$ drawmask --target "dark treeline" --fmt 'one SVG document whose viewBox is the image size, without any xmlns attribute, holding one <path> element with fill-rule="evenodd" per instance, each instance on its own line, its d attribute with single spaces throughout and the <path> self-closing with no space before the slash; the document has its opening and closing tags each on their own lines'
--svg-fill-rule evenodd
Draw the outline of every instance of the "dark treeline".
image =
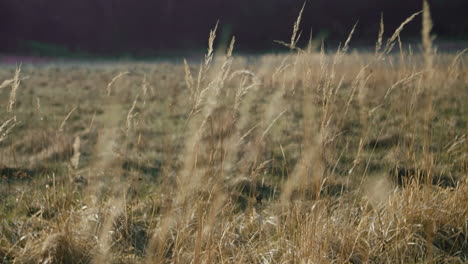
<svg viewBox="0 0 468 264">
<path fill-rule="evenodd" d="M 245 50 L 269 50 L 279 47 L 272 40 L 289 40 L 293 24 L 304 0 L 113 0 L 0 0 L 0 52 L 30 52 L 33 45 L 49 45 L 66 48 L 72 52 L 82 51 L 99 54 L 119 54 L 126 53 L 142 55 L 173 50 L 195 49 L 204 48 L 209 30 L 220 19 L 219 39 L 226 40 L 231 35 L 236 35 L 238 42 L 237 48 Z M 354 40 L 373 42 L 377 36 L 381 12 L 384 15 L 386 34 L 390 34 L 407 17 L 421 9 L 423 0 L 309 0 L 306 5 L 301 26 L 303 38 L 307 39 L 311 28 L 314 35 L 325 38 L 330 41 L 344 40 L 354 24 L 359 21 Z M 463 39 L 468 38 L 467 0 L 434 0 L 430 2 L 434 25 L 434 31 L 438 38 Z M 404 37 L 419 37 L 421 22 L 419 17 L 404 30 Z"/>
</svg>

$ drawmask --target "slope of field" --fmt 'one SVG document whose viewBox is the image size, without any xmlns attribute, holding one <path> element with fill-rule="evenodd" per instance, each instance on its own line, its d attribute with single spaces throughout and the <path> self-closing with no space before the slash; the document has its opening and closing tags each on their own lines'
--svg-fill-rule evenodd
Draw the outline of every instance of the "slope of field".
<svg viewBox="0 0 468 264">
<path fill-rule="evenodd" d="M 468 77 L 463 55 L 437 55 L 432 69 L 427 69 L 421 56 L 410 54 L 380 57 L 370 54 L 325 54 L 301 52 L 297 54 L 250 58 L 208 57 L 206 63 L 196 67 L 177 63 L 135 64 L 96 67 L 78 66 L 23 67 L 15 79 L 15 68 L 5 68 L 0 72 L 1 80 L 12 80 L 1 92 L 2 139 L 0 143 L 1 189 L 0 257 L 4 263 L 141 263 L 154 261 L 169 262 L 298 262 L 309 260 L 315 263 L 342 262 L 362 263 L 426 262 L 461 263 L 468 259 L 467 227 L 468 199 L 467 165 Z M 20 82 L 12 100 L 14 81 Z"/>
</svg>

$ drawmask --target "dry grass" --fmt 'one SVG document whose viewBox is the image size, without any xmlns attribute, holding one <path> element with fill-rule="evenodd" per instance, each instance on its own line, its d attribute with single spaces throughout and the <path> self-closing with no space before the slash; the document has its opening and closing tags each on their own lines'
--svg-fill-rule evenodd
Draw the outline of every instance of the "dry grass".
<svg viewBox="0 0 468 264">
<path fill-rule="evenodd" d="M 400 47 L 402 56 L 390 53 L 402 30 L 418 13 L 407 19 L 387 41 L 384 48 L 383 16 L 375 54 L 347 52 L 352 43 L 353 28 L 344 45 L 334 55 L 298 47 L 301 12 L 294 27 L 288 54 L 263 56 L 254 58 L 233 57 L 234 37 L 225 54 L 215 54 L 216 27 L 210 32 L 208 52 L 198 68 L 185 63 L 130 64 L 109 66 L 41 67 L 22 66 L 21 73 L 29 79 L 21 79 L 19 69 L 1 68 L 0 77 L 5 87 L 14 86 L 9 99 L 7 89 L 1 89 L 2 97 L 0 136 L 0 263 L 466 263 L 468 259 L 468 143 L 466 136 L 468 121 L 468 73 L 464 54 L 436 54 L 432 44 L 429 8 L 426 3 L 423 12 L 423 49 L 420 54 Z"/>
</svg>

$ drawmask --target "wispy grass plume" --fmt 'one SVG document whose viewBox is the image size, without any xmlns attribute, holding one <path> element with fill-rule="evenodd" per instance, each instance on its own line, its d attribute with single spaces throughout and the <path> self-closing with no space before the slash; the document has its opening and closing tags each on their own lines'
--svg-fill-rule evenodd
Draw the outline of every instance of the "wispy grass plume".
<svg viewBox="0 0 468 264">
<path fill-rule="evenodd" d="M 306 4 L 305 1 L 293 26 L 293 31 L 291 36 L 290 43 L 287 43 L 283 41 L 276 40 L 275 42 L 290 48 L 290 50 L 292 50 L 296 49 L 296 46 L 301 36 L 301 32 L 299 32 L 301 19 L 302 19 L 302 15 Z"/>
<path fill-rule="evenodd" d="M 430 9 L 430 7 L 427 1 L 428 0 L 424 0 L 423 3 L 423 7 L 422 26 L 423 24 L 422 31 L 422 39 L 424 52 L 424 56 L 426 67 L 427 70 L 431 70 L 433 66 L 433 53 L 432 40 L 431 31 L 433 26 L 431 18 Z"/>
<path fill-rule="evenodd" d="M 116 81 L 117 82 L 120 79 L 126 75 L 127 75 L 131 72 L 126 71 L 125 72 L 121 72 L 117 75 L 108 83 L 107 88 L 107 95 L 110 96 L 112 91 L 112 87 Z"/>
<path fill-rule="evenodd" d="M 6 139 L 11 130 L 15 127 L 17 123 L 16 120 L 16 116 L 5 121 L 0 127 L 0 142 L 1 142 Z"/>
<path fill-rule="evenodd" d="M 384 28 L 384 20 L 383 13 L 381 14 L 380 27 L 378 35 L 378 39 L 376 43 L 376 45 L 375 54 L 377 55 L 380 51 L 382 47 L 383 42 Z"/>
<path fill-rule="evenodd" d="M 420 11 L 413 14 L 400 24 L 400 25 L 395 31 L 392 36 L 388 39 L 383 53 L 386 54 L 390 53 L 393 48 L 398 37 L 403 30 L 405 26 L 409 23 L 418 15 L 422 13 L 422 11 Z"/>
<path fill-rule="evenodd" d="M 16 101 L 16 97 L 17 89 L 19 88 L 20 82 L 21 65 L 20 65 L 16 68 L 15 73 L 15 75 L 13 79 L 10 83 L 11 85 L 11 89 L 8 107 L 7 108 L 7 112 L 12 112 L 14 108 Z"/>
<path fill-rule="evenodd" d="M 61 132 L 63 132 L 65 126 L 67 121 L 71 116 L 74 111 L 79 107 L 76 106 L 74 107 L 73 107 L 61 123 L 61 124 L 58 131 Z"/>
</svg>

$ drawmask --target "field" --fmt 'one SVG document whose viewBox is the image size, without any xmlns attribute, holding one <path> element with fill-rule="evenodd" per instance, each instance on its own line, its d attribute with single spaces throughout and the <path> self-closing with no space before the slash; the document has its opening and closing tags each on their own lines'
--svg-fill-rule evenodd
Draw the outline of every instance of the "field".
<svg viewBox="0 0 468 264">
<path fill-rule="evenodd" d="M 465 53 L 435 53 L 427 29 L 423 35 L 423 47 L 412 47 L 400 42 L 399 29 L 387 39 L 378 37 L 376 52 L 362 53 L 351 51 L 352 36 L 335 52 L 326 52 L 312 42 L 305 48 L 297 48 L 299 17 L 287 46 L 290 53 L 249 57 L 235 56 L 235 40 L 225 48 L 214 51 L 215 29 L 211 31 L 207 53 L 203 61 L 105 64 L 65 64 L 0 68 L 0 186 L 0 263 L 466 263 L 468 258 L 468 77 Z"/>
</svg>

